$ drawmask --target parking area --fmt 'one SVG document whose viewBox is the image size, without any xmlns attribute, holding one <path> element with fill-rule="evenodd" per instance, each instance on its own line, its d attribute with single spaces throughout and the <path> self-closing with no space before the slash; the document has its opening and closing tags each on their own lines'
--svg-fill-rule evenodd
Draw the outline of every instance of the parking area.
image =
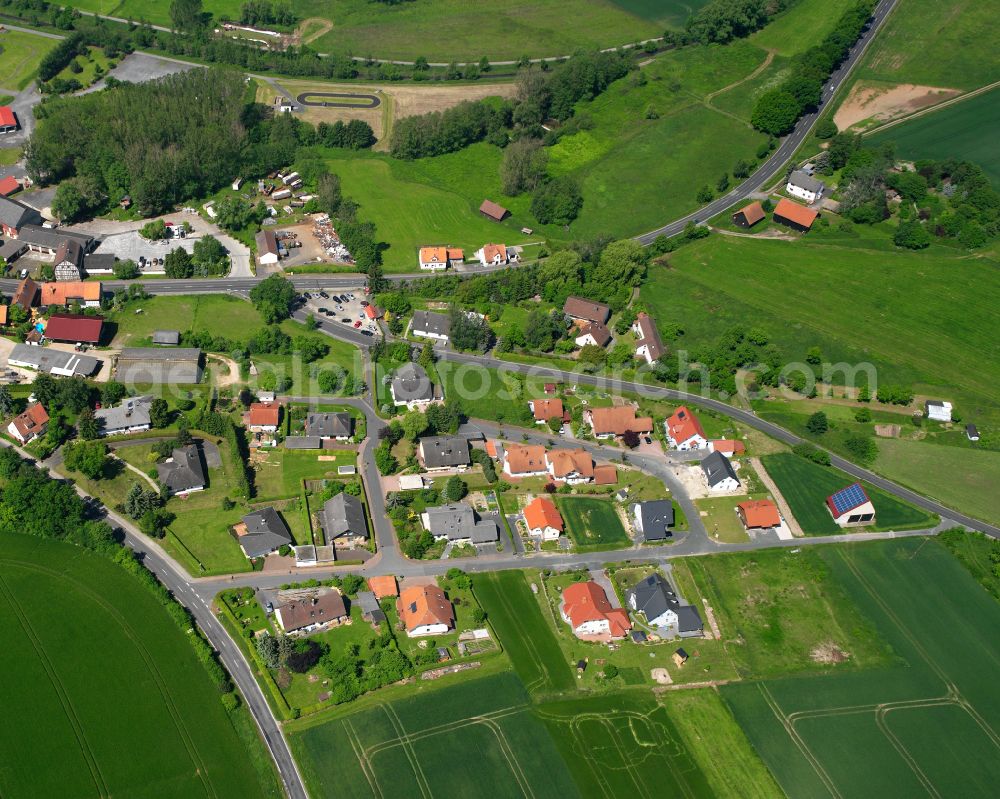
<svg viewBox="0 0 1000 799">
<path fill-rule="evenodd" d="M 119 260 L 133 260 L 142 267 L 144 271 L 162 271 L 162 264 L 146 268 L 145 264 L 151 262 L 160 262 L 171 251 L 179 247 L 192 254 L 197 237 L 190 235 L 184 238 L 171 238 L 153 241 L 145 239 L 136 230 L 106 236 L 100 244 L 99 253 L 114 254 Z"/>
<path fill-rule="evenodd" d="M 323 318 L 352 328 L 366 335 L 375 335 L 379 330 L 378 323 L 367 316 L 365 309 L 368 304 L 363 291 L 355 290 L 339 294 L 334 291 L 309 292 L 304 295 L 306 302 L 306 310 L 318 318 Z"/>
</svg>

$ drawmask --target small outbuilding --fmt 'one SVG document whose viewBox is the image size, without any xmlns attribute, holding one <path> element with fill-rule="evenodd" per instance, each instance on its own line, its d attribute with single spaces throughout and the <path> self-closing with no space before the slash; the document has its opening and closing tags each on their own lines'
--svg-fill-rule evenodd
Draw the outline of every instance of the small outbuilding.
<svg viewBox="0 0 1000 799">
<path fill-rule="evenodd" d="M 488 199 L 484 199 L 478 211 L 486 218 L 496 222 L 502 222 L 509 214 L 509 210 Z"/>
<path fill-rule="evenodd" d="M 766 215 L 761 202 L 753 202 L 744 207 L 732 215 L 732 220 L 735 225 L 746 228 L 751 227 L 764 219 Z"/>
</svg>

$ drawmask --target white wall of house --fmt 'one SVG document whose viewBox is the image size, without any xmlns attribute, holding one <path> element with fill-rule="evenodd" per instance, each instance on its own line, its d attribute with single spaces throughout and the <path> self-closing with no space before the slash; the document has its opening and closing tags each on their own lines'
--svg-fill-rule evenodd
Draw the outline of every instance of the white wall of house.
<svg viewBox="0 0 1000 799">
<path fill-rule="evenodd" d="M 100 431 L 102 436 L 129 434 L 148 431 L 152 427 L 148 424 L 142 424 L 121 428 L 114 428 L 112 429 L 104 428 Z"/>
<path fill-rule="evenodd" d="M 448 262 L 436 260 L 427 261 L 419 260 L 420 270 L 431 271 L 440 271 L 448 268 Z"/>
<path fill-rule="evenodd" d="M 589 333 L 575 338 L 575 342 L 578 347 L 582 347 L 588 345 L 597 345 L 596 339 Z"/>
<path fill-rule="evenodd" d="M 648 364 L 653 364 L 653 359 L 650 353 L 647 345 L 642 343 L 637 346 L 636 351 L 636 357 L 640 357 L 646 360 Z"/>
<path fill-rule="evenodd" d="M 25 444 L 33 440 L 37 437 L 37 434 L 33 434 L 26 438 L 22 438 L 20 433 L 13 422 L 9 424 L 7 429 L 9 434 L 23 444 Z"/>
<path fill-rule="evenodd" d="M 798 186 L 789 181 L 786 185 L 786 191 L 793 196 L 803 200 L 809 203 L 813 203 L 817 198 L 821 196 L 821 192 L 815 192 Z"/>
<path fill-rule="evenodd" d="M 547 525 L 545 528 L 536 527 L 529 530 L 529 534 L 535 536 L 540 536 L 543 540 L 548 541 L 557 540 L 560 535 L 560 531 Z"/>
<path fill-rule="evenodd" d="M 434 339 L 440 341 L 448 341 L 449 337 L 448 335 L 430 331 L 426 331 L 418 328 L 412 328 L 411 331 L 413 335 Z"/>
<path fill-rule="evenodd" d="M 683 441 L 678 441 L 671 436 L 669 429 L 669 425 L 665 423 L 666 436 L 671 447 L 679 451 L 688 451 L 698 449 L 706 449 L 708 446 L 708 440 L 697 434 Z"/>
<path fill-rule="evenodd" d="M 279 256 L 275 253 L 266 252 L 257 255 L 257 263 L 265 265 L 270 265 L 277 264 L 279 260 Z"/>
<path fill-rule="evenodd" d="M 869 501 L 860 506 L 834 518 L 835 522 L 842 527 L 860 526 L 873 524 L 875 520 L 875 509 L 872 503 Z"/>
<path fill-rule="evenodd" d="M 709 490 L 713 492 L 729 492 L 738 490 L 741 486 L 738 480 L 731 477 L 727 477 L 713 486 L 709 486 Z"/>
</svg>

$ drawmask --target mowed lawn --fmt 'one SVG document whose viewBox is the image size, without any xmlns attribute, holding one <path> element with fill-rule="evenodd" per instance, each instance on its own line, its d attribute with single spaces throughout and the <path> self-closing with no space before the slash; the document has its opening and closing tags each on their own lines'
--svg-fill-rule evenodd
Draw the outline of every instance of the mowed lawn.
<svg viewBox="0 0 1000 799">
<path fill-rule="evenodd" d="M 537 602 L 532 594 L 523 571 L 505 571 L 479 574 L 475 577 L 474 590 L 504 650 L 513 663 L 515 670 L 530 692 L 550 692 L 574 690 L 574 680 L 569 664 L 559 646 L 550 626 L 542 616 Z"/>
<path fill-rule="evenodd" d="M 142 301 L 138 305 L 130 304 L 128 308 L 112 316 L 111 321 L 118 326 L 114 341 L 115 346 L 148 346 L 155 330 L 172 329 L 180 332 L 206 330 L 217 336 L 242 340 L 248 338 L 251 332 L 262 325 L 260 315 L 250 303 L 223 295 L 195 295 L 191 296 L 156 296 Z"/>
<path fill-rule="evenodd" d="M 591 551 L 627 547 L 631 542 L 618 515 L 615 504 L 607 499 L 565 496 L 557 498 L 557 504 L 566 524 L 568 532 L 578 551 Z"/>
<path fill-rule="evenodd" d="M 843 673 L 730 684 L 719 689 L 754 745 L 788 796 L 878 796 L 892 799 L 922 795 L 955 796 L 992 796 L 1000 771 L 995 732 L 1000 726 L 1000 692 L 990 674 L 1000 660 L 1000 606 L 937 541 L 917 538 L 822 548 L 818 553 L 830 568 L 832 577 L 871 621 L 891 647 L 895 660 L 888 667 Z"/>
<path fill-rule="evenodd" d="M 896 7 L 857 68 L 854 78 L 970 90 L 1000 79 L 1000 62 L 996 57 L 998 42 L 995 32 L 996 6 L 976 0 L 958 0 L 951 2 L 936 0 L 907 0 Z"/>
<path fill-rule="evenodd" d="M 56 40 L 20 31 L 6 30 L 0 37 L 0 89 L 14 91 L 18 91 L 26 87 L 34 76 L 42 59 L 57 44 Z"/>
<path fill-rule="evenodd" d="M 852 477 L 831 467 L 820 466 L 791 453 L 779 453 L 764 456 L 761 462 L 778 487 L 806 535 L 834 534 L 863 528 L 840 528 L 834 521 L 825 503 L 827 497 L 856 481 Z M 872 529 L 893 530 L 931 528 L 937 524 L 939 519 L 866 483 L 861 482 L 876 510 L 876 519 Z"/>
<path fill-rule="evenodd" d="M 669 257 L 669 268 L 653 267 L 640 295 L 660 324 L 677 323 L 685 330 L 674 346 L 691 351 L 714 342 L 731 326 L 757 327 L 766 333 L 787 363 L 804 360 L 808 348 L 818 346 L 825 362 L 855 365 L 873 364 L 880 382 L 908 385 L 932 396 L 942 392 L 965 407 L 967 413 L 999 410 L 995 388 L 1000 378 L 1000 339 L 993 334 L 994 296 L 1000 293 L 1000 270 L 990 258 L 971 259 L 936 247 L 920 254 L 883 248 L 876 239 L 836 238 L 832 232 L 817 240 L 771 241 L 715 236 L 685 247 Z"/>
<path fill-rule="evenodd" d="M 995 186 L 1000 188 L 1000 148 L 996 145 L 1000 136 L 1000 87 L 874 134 L 867 140 L 875 144 L 894 142 L 898 157 L 914 160 L 926 158 L 942 159 L 953 158 L 971 160 L 984 169 Z"/>
<path fill-rule="evenodd" d="M 516 797 L 574 797 L 580 794 L 544 725 L 534 716 L 524 686 L 512 672 L 446 685 L 434 686 L 431 690 L 389 702 L 367 703 L 366 709 L 347 709 L 287 725 L 287 734 L 311 796 L 356 799 L 379 796 L 409 797 L 418 795 Z"/>
<path fill-rule="evenodd" d="M 81 796 L 175 797 L 279 795 L 276 784 L 270 792 L 259 783 L 248 755 L 204 670 L 181 631 L 154 598 L 135 579 L 111 563 L 73 546 L 26 536 L 0 536 L 0 622 L 5 632 L 0 665 L 11 687 L 4 696 L 4 723 L 0 728 L 4 764 L 0 771 L 0 792 L 4 797 Z"/>
<path fill-rule="evenodd" d="M 879 471 L 923 494 L 965 513 L 995 524 L 1000 523 L 1000 498 L 994 488 L 1000 484 L 1000 451 L 891 439 L 879 439 L 879 455 L 874 466 Z"/>
</svg>

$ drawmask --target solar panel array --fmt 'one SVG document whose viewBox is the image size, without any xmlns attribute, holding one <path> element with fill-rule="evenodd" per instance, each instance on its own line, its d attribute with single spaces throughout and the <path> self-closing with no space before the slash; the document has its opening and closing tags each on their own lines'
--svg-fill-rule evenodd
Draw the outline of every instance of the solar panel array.
<svg viewBox="0 0 1000 799">
<path fill-rule="evenodd" d="M 842 514 L 868 501 L 866 494 L 860 484 L 855 483 L 833 494 L 830 499 L 838 514 Z"/>
</svg>

